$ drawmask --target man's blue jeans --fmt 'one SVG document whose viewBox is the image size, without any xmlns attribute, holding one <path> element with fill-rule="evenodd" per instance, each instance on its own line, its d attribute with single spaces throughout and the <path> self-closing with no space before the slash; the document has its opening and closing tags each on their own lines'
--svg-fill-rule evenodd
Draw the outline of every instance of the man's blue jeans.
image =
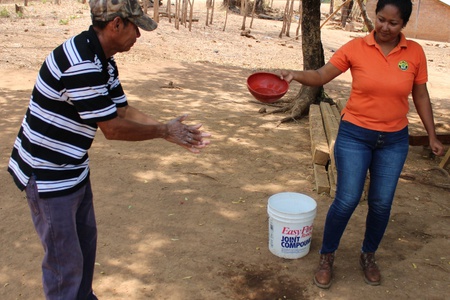
<svg viewBox="0 0 450 300">
<path fill-rule="evenodd" d="M 331 253 L 337 251 L 341 238 L 349 220 L 360 200 L 368 170 L 370 174 L 370 184 L 368 194 L 368 211 L 366 221 L 366 229 L 361 252 L 375 252 L 378 248 L 386 229 L 389 220 L 391 208 L 398 180 L 405 162 L 409 147 L 408 126 L 397 132 L 380 132 L 366 129 L 345 121 L 341 121 L 334 149 L 337 177 L 336 196 L 328 212 L 325 224 L 322 247 L 320 253 Z"/>
<path fill-rule="evenodd" d="M 93 204 L 93 197 L 90 182 L 72 194 L 66 196 L 43 199 L 39 197 L 36 184 L 36 178 L 32 176 L 25 190 L 34 225 L 45 251 L 42 263 L 43 281 L 44 292 L 47 300 L 93 300 L 97 299 L 92 290 L 92 285 L 96 253 L 97 233 Z"/>
</svg>

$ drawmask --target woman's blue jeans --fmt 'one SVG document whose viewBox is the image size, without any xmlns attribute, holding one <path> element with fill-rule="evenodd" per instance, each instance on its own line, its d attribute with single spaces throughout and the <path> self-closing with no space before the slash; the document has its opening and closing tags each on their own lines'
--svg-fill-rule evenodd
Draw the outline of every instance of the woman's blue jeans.
<svg viewBox="0 0 450 300">
<path fill-rule="evenodd" d="M 378 248 L 386 229 L 389 220 L 391 208 L 398 180 L 405 162 L 409 147 L 408 127 L 396 132 L 380 132 L 366 129 L 345 121 L 341 121 L 334 148 L 334 152 L 337 175 L 336 196 L 327 214 L 324 231 L 322 247 L 320 253 L 331 253 L 337 251 L 341 238 L 351 216 L 360 201 L 368 170 L 370 175 L 370 184 L 368 194 L 368 213 L 367 213 L 365 234 L 362 246 L 362 252 L 375 252 Z"/>
<path fill-rule="evenodd" d="M 98 298 L 93 294 L 92 285 L 96 253 L 97 231 L 93 203 L 93 197 L 90 182 L 85 185 L 75 192 L 67 196 L 41 199 L 37 191 L 36 180 L 32 175 L 26 188 L 26 194 L 34 225 L 45 251 L 42 263 L 42 275 L 44 292 L 46 300 L 94 300 Z"/>
</svg>

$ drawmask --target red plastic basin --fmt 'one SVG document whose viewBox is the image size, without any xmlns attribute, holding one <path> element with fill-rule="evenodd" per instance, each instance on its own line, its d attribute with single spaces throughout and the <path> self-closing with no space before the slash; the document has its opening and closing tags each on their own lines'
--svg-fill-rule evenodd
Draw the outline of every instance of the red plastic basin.
<svg viewBox="0 0 450 300">
<path fill-rule="evenodd" d="M 275 74 L 264 72 L 260 72 L 250 75 L 247 79 L 247 85 L 248 89 L 253 96 L 259 101 L 266 103 L 272 103 L 277 101 L 285 95 L 289 88 L 289 83 L 286 81 L 281 79 Z"/>
</svg>

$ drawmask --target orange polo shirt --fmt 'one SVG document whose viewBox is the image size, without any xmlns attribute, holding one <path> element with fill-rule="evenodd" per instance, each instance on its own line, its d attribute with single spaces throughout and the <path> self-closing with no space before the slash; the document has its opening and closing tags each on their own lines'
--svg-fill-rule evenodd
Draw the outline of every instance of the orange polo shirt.
<svg viewBox="0 0 450 300">
<path fill-rule="evenodd" d="M 351 93 L 347 103 L 342 112 L 343 119 L 361 127 L 378 131 L 391 132 L 401 130 L 408 124 L 407 115 L 409 108 L 408 97 L 412 90 L 413 85 L 426 83 L 428 79 L 426 58 L 423 49 L 418 43 L 406 39 L 402 32 L 399 44 L 386 57 L 382 52 L 380 47 L 375 41 L 374 30 L 368 35 L 362 38 L 355 38 L 341 47 L 330 59 L 330 63 L 343 72 L 350 69 L 352 77 L 352 84 Z"/>
</svg>

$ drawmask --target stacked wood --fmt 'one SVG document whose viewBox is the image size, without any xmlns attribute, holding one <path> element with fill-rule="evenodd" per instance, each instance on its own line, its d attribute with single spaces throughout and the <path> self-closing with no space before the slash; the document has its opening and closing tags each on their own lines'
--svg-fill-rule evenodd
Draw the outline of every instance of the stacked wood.
<svg viewBox="0 0 450 300">
<path fill-rule="evenodd" d="M 311 145 L 316 192 L 320 194 L 325 193 L 334 198 L 336 191 L 336 186 L 337 174 L 334 156 L 334 146 L 337 136 L 340 119 L 340 114 L 347 101 L 339 101 L 335 104 L 331 104 L 326 102 L 321 102 L 319 106 L 314 104 L 310 106 L 309 114 Z M 367 179 L 361 200 L 365 200 L 369 181 Z"/>
<path fill-rule="evenodd" d="M 319 105 L 314 105 L 314 104 L 310 106 L 309 117 L 310 129 L 312 152 L 313 163 L 319 165 L 326 166 L 330 158 L 330 154 L 328 144 L 321 113 Z"/>
<path fill-rule="evenodd" d="M 316 190 L 319 194 L 324 193 L 330 193 L 330 186 L 327 173 L 326 168 L 330 159 L 330 153 L 326 136 L 321 113 L 319 105 L 311 105 L 309 112 L 310 133 L 311 139 L 311 146 L 313 162 Z"/>
<path fill-rule="evenodd" d="M 320 105 L 311 104 L 309 112 L 310 132 L 314 174 L 315 178 L 316 190 L 319 193 L 326 193 L 333 197 L 335 193 L 336 171 L 333 152 L 334 145 L 337 134 L 340 119 L 339 116 L 340 113 L 336 105 L 331 105 L 325 102 L 321 102 Z"/>
</svg>

